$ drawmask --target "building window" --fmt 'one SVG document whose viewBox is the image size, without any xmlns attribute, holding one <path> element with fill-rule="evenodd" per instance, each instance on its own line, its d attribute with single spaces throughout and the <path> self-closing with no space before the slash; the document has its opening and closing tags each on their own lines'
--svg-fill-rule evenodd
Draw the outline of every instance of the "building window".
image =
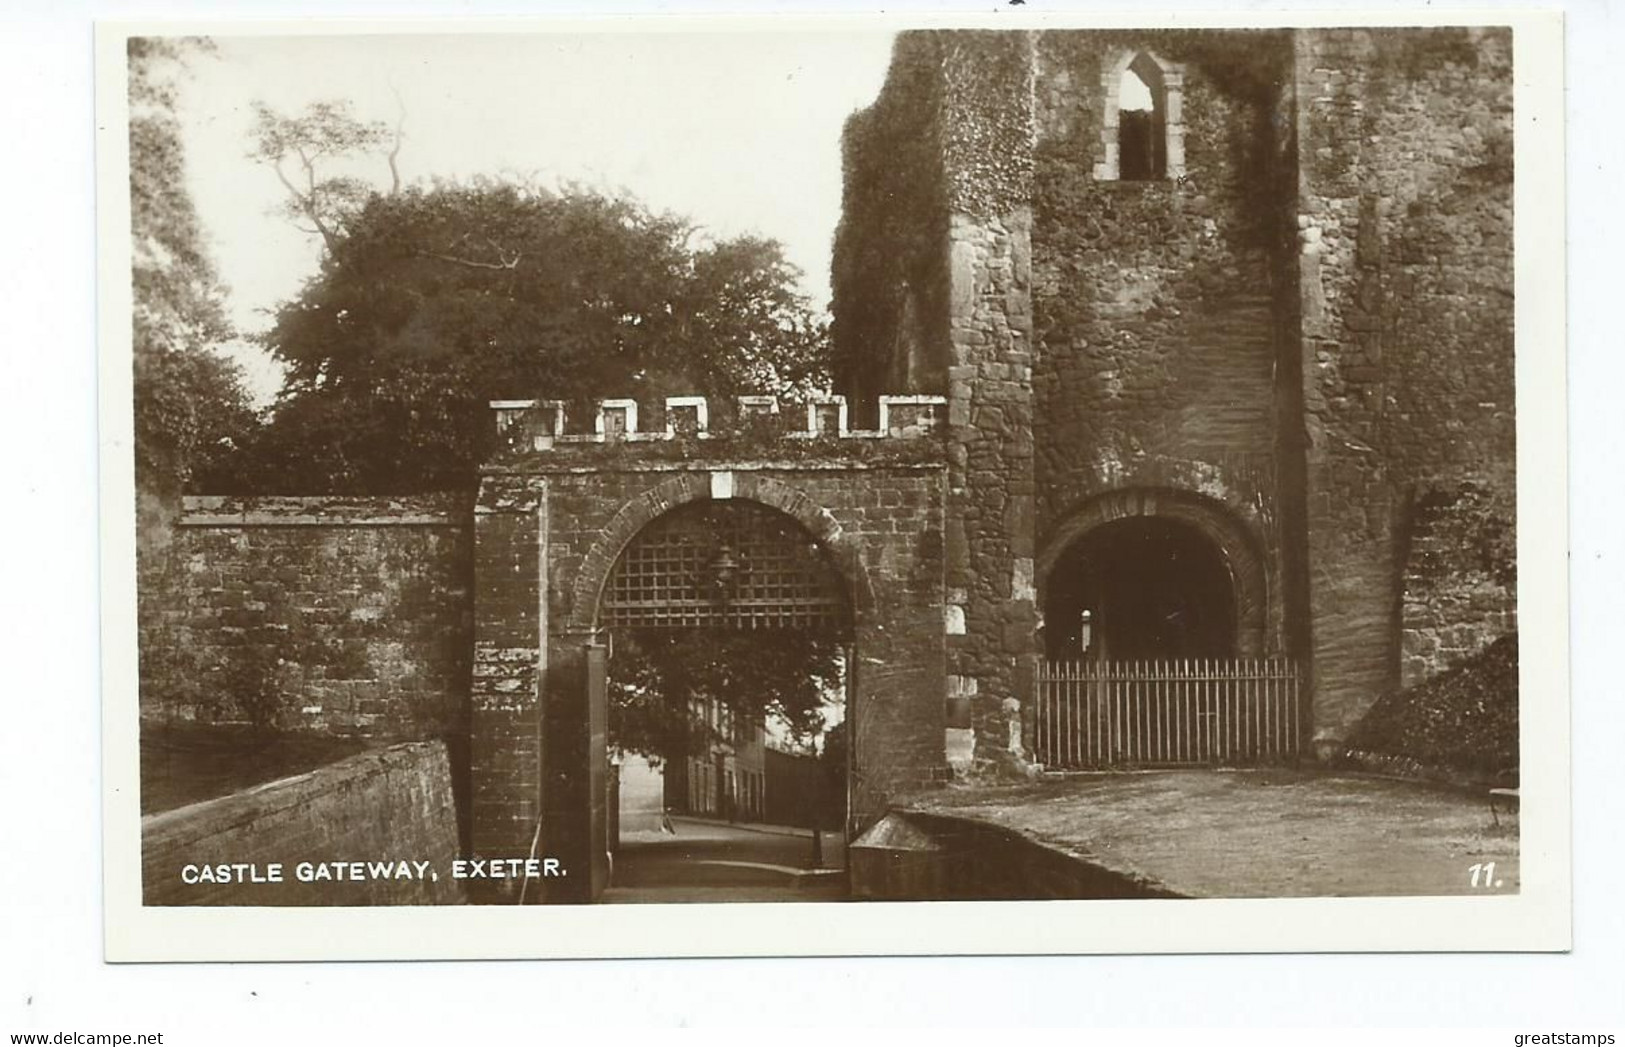
<svg viewBox="0 0 1625 1047">
<path fill-rule="evenodd" d="M 1143 52 L 1126 53 L 1105 67 L 1102 76 L 1102 95 L 1106 99 L 1102 131 L 1102 161 L 1095 166 L 1096 179 L 1104 180 L 1151 182 L 1182 178 L 1184 171 L 1182 106 L 1183 74 L 1180 68 Z"/>
</svg>

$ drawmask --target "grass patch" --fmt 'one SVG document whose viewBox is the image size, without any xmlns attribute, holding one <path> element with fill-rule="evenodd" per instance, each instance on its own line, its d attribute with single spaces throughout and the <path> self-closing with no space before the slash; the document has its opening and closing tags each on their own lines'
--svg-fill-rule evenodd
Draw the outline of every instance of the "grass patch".
<svg viewBox="0 0 1625 1047">
<path fill-rule="evenodd" d="M 227 795 L 269 781 L 300 774 L 363 751 L 369 746 L 365 740 L 300 734 L 263 734 L 246 727 L 190 724 L 142 724 L 140 746 L 140 789 L 141 811 L 145 815 Z"/>
</svg>

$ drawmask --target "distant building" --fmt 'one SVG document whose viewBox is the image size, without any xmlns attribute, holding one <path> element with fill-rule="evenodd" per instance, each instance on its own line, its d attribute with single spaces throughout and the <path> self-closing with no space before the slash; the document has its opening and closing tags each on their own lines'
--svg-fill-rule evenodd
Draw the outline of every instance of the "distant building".
<svg viewBox="0 0 1625 1047">
<path fill-rule="evenodd" d="M 691 722 L 705 725 L 714 736 L 706 751 L 671 760 L 665 764 L 664 795 L 668 811 L 741 821 L 763 821 L 766 791 L 764 769 L 766 730 L 763 718 L 740 715 L 716 699 L 694 699 L 690 705 Z"/>
</svg>

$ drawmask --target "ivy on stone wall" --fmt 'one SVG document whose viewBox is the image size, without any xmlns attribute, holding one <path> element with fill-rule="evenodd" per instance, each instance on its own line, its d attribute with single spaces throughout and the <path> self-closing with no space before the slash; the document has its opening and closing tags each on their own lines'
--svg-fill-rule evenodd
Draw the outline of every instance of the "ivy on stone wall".
<svg viewBox="0 0 1625 1047">
<path fill-rule="evenodd" d="M 949 204 L 954 212 L 980 218 L 998 218 L 1029 203 L 1034 165 L 1032 150 L 1034 130 L 1030 99 L 1032 57 L 1030 33 L 990 31 L 942 33 L 942 73 L 945 85 L 944 153 L 951 176 Z"/>
<path fill-rule="evenodd" d="M 946 341 L 947 275 L 943 256 L 947 237 L 948 209 L 941 151 L 940 47 L 934 34 L 905 34 L 897 41 L 885 88 L 875 104 L 850 116 L 843 133 L 843 215 L 836 233 L 832 264 L 833 317 L 830 329 L 836 387 L 858 398 L 904 389 L 886 387 L 917 342 L 936 346 Z M 910 315 L 920 323 L 910 330 Z"/>
<path fill-rule="evenodd" d="M 1282 81 L 1290 71 L 1291 47 L 1282 33 L 1047 32 L 1040 40 L 1042 125 L 1033 190 L 1034 320 L 1039 353 L 1034 382 L 1051 425 L 1049 457 L 1070 463 L 1079 444 L 1116 456 L 1167 453 L 1166 427 L 1186 417 L 1230 417 L 1209 409 L 1219 394 L 1250 403 L 1271 396 L 1258 355 L 1268 353 L 1277 334 L 1266 302 L 1283 256 L 1292 250 L 1288 203 L 1294 170 L 1282 136 L 1291 136 L 1291 124 L 1277 121 Z M 1118 57 L 1143 51 L 1184 68 L 1181 121 L 1185 151 L 1184 180 L 1121 181 L 1097 179 L 1095 165 L 1104 159 L 1102 82 Z M 1262 423 L 1245 432 L 1205 433 L 1210 441 L 1244 440 L 1251 454 L 1269 454 Z"/>
<path fill-rule="evenodd" d="M 1437 529 L 1451 538 L 1448 551 L 1420 550 L 1413 555 L 1412 568 L 1424 574 L 1440 574 L 1467 571 L 1483 575 L 1510 592 L 1516 588 L 1517 562 L 1515 511 L 1510 493 L 1484 483 L 1471 482 L 1427 489 L 1416 498 L 1412 513 L 1413 541 L 1430 536 Z"/>
<path fill-rule="evenodd" d="M 1478 38 L 1483 31 L 1463 26 L 1444 26 L 1425 29 L 1375 30 L 1371 33 L 1379 42 L 1372 67 L 1386 74 L 1412 80 L 1422 79 L 1442 66 L 1453 64 L 1475 71 L 1480 65 L 1481 49 Z"/>
</svg>

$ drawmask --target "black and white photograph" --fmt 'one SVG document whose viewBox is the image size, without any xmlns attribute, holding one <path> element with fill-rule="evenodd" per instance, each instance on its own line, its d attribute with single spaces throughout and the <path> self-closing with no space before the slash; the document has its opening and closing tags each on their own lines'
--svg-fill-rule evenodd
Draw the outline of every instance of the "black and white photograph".
<svg viewBox="0 0 1625 1047">
<path fill-rule="evenodd" d="M 495 24 L 109 25 L 98 27 L 103 476 L 107 931 L 110 959 L 258 959 L 997 952 L 1565 949 L 1569 943 L 1567 668 L 1561 219 L 1561 32 L 1554 17 L 1457 23 L 1326 21 L 585 20 Z"/>
</svg>

